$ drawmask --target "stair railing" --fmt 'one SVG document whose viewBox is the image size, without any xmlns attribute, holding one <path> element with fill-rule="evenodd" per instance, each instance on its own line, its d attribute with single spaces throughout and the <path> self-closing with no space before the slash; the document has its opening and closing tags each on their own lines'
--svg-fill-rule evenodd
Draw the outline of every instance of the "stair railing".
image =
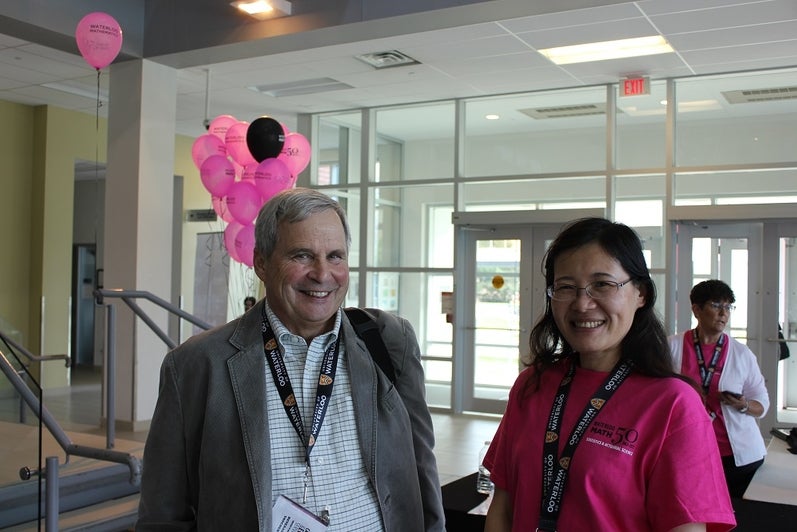
<svg viewBox="0 0 797 532">
<path fill-rule="evenodd" d="M 165 300 L 147 291 L 116 289 L 96 289 L 94 293 L 97 304 L 107 306 L 106 335 L 106 409 L 107 417 L 106 430 L 107 448 L 114 447 L 115 429 L 116 347 L 116 327 L 115 306 L 105 304 L 105 299 L 119 298 L 172 350 L 178 344 L 152 320 L 134 300 L 139 299 L 145 299 L 175 315 L 205 330 L 209 329 L 213 326 L 205 322 Z"/>
<path fill-rule="evenodd" d="M 16 372 L 24 379 L 29 373 L 29 368 L 32 362 L 41 362 L 55 360 L 64 360 L 66 367 L 70 367 L 71 363 L 71 357 L 65 354 L 45 355 L 35 355 L 28 350 L 2 331 L 0 329 L 0 338 L 10 349 L 14 350 L 15 354 L 19 354 L 25 357 L 26 361 L 20 360 L 19 357 L 15 357 L 22 367 Z M 19 422 L 26 423 L 26 411 L 24 399 L 20 395 Z"/>
</svg>

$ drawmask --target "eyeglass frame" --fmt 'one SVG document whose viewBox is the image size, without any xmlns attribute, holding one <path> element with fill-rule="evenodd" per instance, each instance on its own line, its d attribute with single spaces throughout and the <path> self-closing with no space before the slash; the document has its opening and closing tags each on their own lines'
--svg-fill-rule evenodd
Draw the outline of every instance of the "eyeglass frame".
<svg viewBox="0 0 797 532">
<path fill-rule="evenodd" d="M 566 286 L 575 288 L 575 296 L 571 299 L 556 299 L 554 295 L 556 291 L 553 285 L 548 286 L 546 289 L 546 294 L 551 301 L 570 302 L 578 299 L 579 290 L 584 290 L 587 296 L 595 300 L 605 299 L 619 292 L 619 289 L 635 280 L 636 278 L 632 277 L 623 282 L 619 282 L 608 280 L 598 280 L 588 283 L 583 287 L 579 287 L 572 285 L 566 285 L 559 288 L 563 288 Z M 615 292 L 605 297 L 596 297 L 591 294 L 589 290 L 590 286 L 597 283 L 607 283 L 615 286 Z"/>
<path fill-rule="evenodd" d="M 706 303 L 713 309 L 717 311 L 724 310 L 730 313 L 736 309 L 736 305 L 729 303 L 720 303 L 716 301 L 710 301 Z"/>
</svg>

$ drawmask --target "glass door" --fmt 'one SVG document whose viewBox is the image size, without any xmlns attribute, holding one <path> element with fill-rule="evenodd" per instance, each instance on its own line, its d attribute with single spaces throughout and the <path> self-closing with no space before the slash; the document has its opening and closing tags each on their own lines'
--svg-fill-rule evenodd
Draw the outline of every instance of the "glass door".
<svg viewBox="0 0 797 532">
<path fill-rule="evenodd" d="M 463 365 L 461 373 L 463 411 L 501 414 L 505 409 L 509 391 L 523 365 L 521 355 L 527 355 L 530 328 L 537 317 L 544 309 L 545 288 L 540 266 L 545 251 L 558 230 L 560 225 L 532 225 L 472 226 L 462 229 L 465 261 L 461 270 L 463 306 L 464 311 L 456 323 L 463 339 Z"/>
<path fill-rule="evenodd" d="M 731 286 L 736 296 L 736 309 L 731 314 L 727 332 L 747 345 L 756 355 L 770 395 L 771 405 L 769 411 L 760 421 L 762 432 L 767 434 L 772 427 L 797 424 L 797 265 L 797 222 L 699 222 L 680 222 L 675 225 L 677 267 L 676 290 L 676 331 L 681 332 L 695 325 L 689 300 L 689 291 L 695 283 L 712 278 L 721 279 Z M 780 347 L 784 344 L 789 349 L 789 358 L 784 358 Z M 778 335 L 779 326 L 782 330 L 783 340 Z"/>
</svg>

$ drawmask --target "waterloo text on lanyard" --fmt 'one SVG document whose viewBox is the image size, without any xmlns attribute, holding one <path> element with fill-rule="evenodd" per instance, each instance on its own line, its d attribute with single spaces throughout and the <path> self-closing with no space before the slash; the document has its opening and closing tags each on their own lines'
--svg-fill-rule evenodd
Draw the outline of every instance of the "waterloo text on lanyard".
<svg viewBox="0 0 797 532">
<path fill-rule="evenodd" d="M 563 378 L 551 409 L 543 449 L 543 484 L 540 517 L 537 531 L 555 531 L 561 507 L 561 503 L 573 455 L 581 439 L 588 427 L 631 371 L 631 364 L 627 361 L 620 361 L 597 390 L 582 412 L 579 420 L 573 429 L 560 457 L 558 457 L 559 439 L 562 420 L 567 399 L 576 369 L 576 362 L 573 360 L 567 373 Z"/>
<path fill-rule="evenodd" d="M 262 331 L 265 354 L 285 410 L 291 423 L 305 448 L 305 470 L 302 505 L 307 503 L 307 492 L 311 474 L 310 461 L 310 455 L 319 434 L 331 397 L 338 360 L 340 337 L 326 349 L 323 358 L 318 382 L 314 412 L 309 439 L 306 437 L 304 425 L 301 418 L 300 408 L 296 400 L 284 360 L 280 352 L 276 339 L 263 309 Z M 325 510 L 322 518 L 327 524 L 329 521 L 329 512 Z"/>
<path fill-rule="evenodd" d="M 708 368 L 705 367 L 705 363 L 697 329 L 693 329 L 693 339 L 701 380 L 702 387 L 707 394 L 712 377 L 714 373 L 723 348 L 725 335 L 721 334 L 715 345 L 712 358 Z"/>
</svg>

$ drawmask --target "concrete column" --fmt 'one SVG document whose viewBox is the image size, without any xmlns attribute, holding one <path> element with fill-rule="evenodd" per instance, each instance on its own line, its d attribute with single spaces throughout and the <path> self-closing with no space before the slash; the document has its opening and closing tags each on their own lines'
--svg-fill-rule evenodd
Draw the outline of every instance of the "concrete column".
<svg viewBox="0 0 797 532">
<path fill-rule="evenodd" d="M 105 233 L 103 254 L 104 288 L 148 291 L 168 301 L 171 295 L 173 231 L 173 193 L 177 79 L 176 70 L 145 60 L 133 60 L 115 64 L 111 68 L 108 125 L 108 159 L 106 183 Z M 116 379 L 116 425 L 125 430 L 145 430 L 153 413 L 158 388 L 159 366 L 168 348 L 119 298 L 109 302 L 117 306 Z M 163 331 L 168 330 L 168 314 L 145 300 L 135 300 Z"/>
</svg>

